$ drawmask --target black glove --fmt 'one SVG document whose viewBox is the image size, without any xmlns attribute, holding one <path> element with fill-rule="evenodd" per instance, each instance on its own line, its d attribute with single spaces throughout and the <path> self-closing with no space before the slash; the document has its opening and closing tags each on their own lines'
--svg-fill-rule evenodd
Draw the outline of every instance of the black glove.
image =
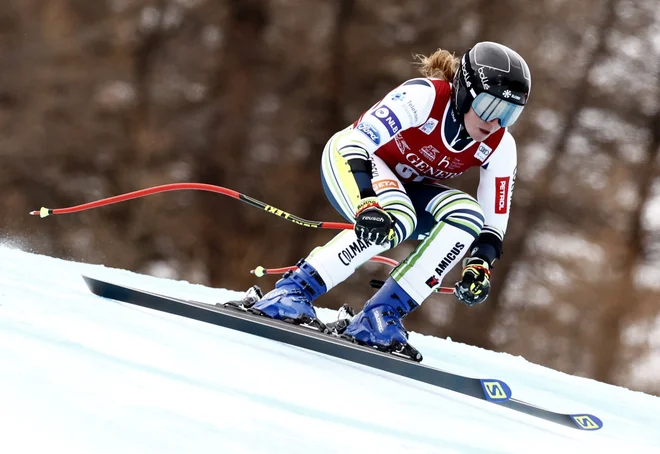
<svg viewBox="0 0 660 454">
<path fill-rule="evenodd" d="M 394 238 L 393 220 L 386 211 L 380 206 L 376 197 L 368 197 L 361 200 L 357 208 L 355 225 L 354 229 L 358 238 L 364 241 L 375 244 L 380 245 Z"/>
<path fill-rule="evenodd" d="M 487 299 L 490 289 L 490 265 L 484 260 L 477 257 L 472 257 L 464 261 L 464 268 L 462 272 L 462 280 L 455 284 L 454 292 L 455 296 L 461 301 L 469 306 L 479 304 Z"/>
</svg>

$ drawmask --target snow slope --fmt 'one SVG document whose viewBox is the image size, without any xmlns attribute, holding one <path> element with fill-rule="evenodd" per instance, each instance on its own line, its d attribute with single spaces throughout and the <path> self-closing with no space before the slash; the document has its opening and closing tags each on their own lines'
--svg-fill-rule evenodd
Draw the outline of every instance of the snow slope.
<svg viewBox="0 0 660 454">
<path fill-rule="evenodd" d="M 495 405 L 312 352 L 211 325 L 96 297 L 88 292 L 80 273 L 148 290 L 209 302 L 223 301 L 238 295 L 234 292 L 135 274 L 127 271 L 65 261 L 0 246 L 0 452 L 5 453 L 205 453 L 455 453 L 607 452 L 660 453 L 660 398 L 557 372 L 509 355 L 491 352 L 441 339 L 412 334 L 411 342 L 424 353 L 425 363 L 457 373 L 505 380 L 519 399 L 567 413 L 592 413 L 602 418 L 605 428 L 596 432 L 584 432 L 550 423 Z M 332 311 L 322 310 L 321 318 L 333 319 Z"/>
</svg>

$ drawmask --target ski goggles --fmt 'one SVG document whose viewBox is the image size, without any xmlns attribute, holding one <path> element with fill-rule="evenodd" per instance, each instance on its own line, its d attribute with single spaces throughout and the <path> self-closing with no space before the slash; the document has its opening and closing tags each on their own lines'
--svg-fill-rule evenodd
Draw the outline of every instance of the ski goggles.
<svg viewBox="0 0 660 454">
<path fill-rule="evenodd" d="M 484 121 L 489 122 L 495 119 L 499 119 L 501 127 L 508 127 L 515 123 L 522 112 L 524 106 L 511 103 L 496 97 L 486 92 L 482 92 L 476 97 L 472 103 L 472 108 L 479 117 Z"/>
</svg>

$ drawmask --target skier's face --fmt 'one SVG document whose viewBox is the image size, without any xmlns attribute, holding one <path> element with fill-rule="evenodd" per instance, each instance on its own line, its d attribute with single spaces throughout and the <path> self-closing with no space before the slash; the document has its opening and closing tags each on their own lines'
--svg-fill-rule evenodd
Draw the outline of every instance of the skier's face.
<svg viewBox="0 0 660 454">
<path fill-rule="evenodd" d="M 467 132 L 472 139 L 479 142 L 486 140 L 490 135 L 500 129 L 499 119 L 494 119 L 489 122 L 484 121 L 476 114 L 471 107 L 464 117 L 464 123 Z"/>
</svg>

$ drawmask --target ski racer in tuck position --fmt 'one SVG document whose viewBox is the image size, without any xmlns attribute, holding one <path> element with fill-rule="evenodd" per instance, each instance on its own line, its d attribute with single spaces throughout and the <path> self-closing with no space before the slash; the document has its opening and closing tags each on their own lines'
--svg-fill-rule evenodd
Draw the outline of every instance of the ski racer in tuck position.
<svg viewBox="0 0 660 454">
<path fill-rule="evenodd" d="M 286 273 L 272 290 L 252 307 L 250 311 L 277 319 L 306 323 L 316 318 L 313 301 L 345 280 L 369 259 L 410 239 L 421 240 L 413 252 L 394 269 L 384 284 L 349 323 L 342 335 L 359 343 L 390 351 L 401 351 L 407 344 L 408 334 L 400 320 L 417 308 L 441 283 L 445 275 L 469 252 L 469 258 L 464 260 L 461 279 L 455 286 L 454 295 L 469 307 L 483 302 L 489 294 L 491 268 L 502 253 L 502 244 L 508 221 L 517 163 L 516 144 L 507 128 L 516 122 L 527 102 L 531 87 L 531 75 L 525 60 L 512 49 L 493 42 L 479 42 L 459 59 L 441 48 L 428 57 L 419 57 L 421 76 L 404 82 L 366 111 L 351 125 L 333 135 L 323 149 L 321 170 L 323 187 L 328 198 L 337 211 L 355 225 L 354 230 L 344 230 L 325 245 L 314 249 L 295 271 Z M 472 167 L 480 167 L 480 180 L 476 199 L 462 191 L 441 185 L 441 181 L 456 177 Z"/>
</svg>

